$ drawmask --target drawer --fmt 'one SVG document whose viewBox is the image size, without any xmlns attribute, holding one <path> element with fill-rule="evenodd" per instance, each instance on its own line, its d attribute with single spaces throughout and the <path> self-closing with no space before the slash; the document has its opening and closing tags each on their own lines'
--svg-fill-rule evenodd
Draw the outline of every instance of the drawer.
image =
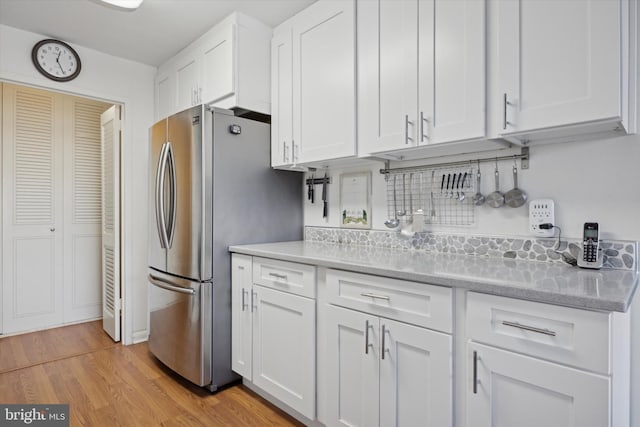
<svg viewBox="0 0 640 427">
<path fill-rule="evenodd" d="M 610 374 L 610 314 L 490 295 L 467 292 L 466 332 L 468 339 L 489 344 L 516 352 L 605 374 Z"/>
<path fill-rule="evenodd" d="M 452 333 L 452 292 L 451 288 L 381 277 L 330 269 L 326 274 L 328 298 L 329 303 L 396 320 L 448 333 Z"/>
<path fill-rule="evenodd" d="M 316 268 L 315 266 L 271 259 L 255 257 L 253 259 L 253 283 L 275 289 L 306 297 L 315 299 L 316 287 Z"/>
</svg>

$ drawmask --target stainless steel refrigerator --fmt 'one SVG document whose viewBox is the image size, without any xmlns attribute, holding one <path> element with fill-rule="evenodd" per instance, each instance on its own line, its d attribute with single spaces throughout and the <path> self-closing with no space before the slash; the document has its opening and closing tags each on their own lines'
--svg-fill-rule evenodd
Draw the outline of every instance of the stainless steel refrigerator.
<svg viewBox="0 0 640 427">
<path fill-rule="evenodd" d="M 149 226 L 150 337 L 149 350 L 164 364 L 191 382 L 214 391 L 238 378 L 231 370 L 231 273 L 229 245 L 275 241 L 298 240 L 302 238 L 302 176 L 297 173 L 270 169 L 270 129 L 268 124 L 234 116 L 234 112 L 197 106 L 174 115 L 157 123 L 150 129 Z"/>
</svg>

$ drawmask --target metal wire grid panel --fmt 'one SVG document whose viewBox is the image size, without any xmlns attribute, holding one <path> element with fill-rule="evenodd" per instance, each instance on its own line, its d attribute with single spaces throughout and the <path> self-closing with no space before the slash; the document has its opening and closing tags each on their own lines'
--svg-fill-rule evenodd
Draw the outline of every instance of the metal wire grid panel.
<svg viewBox="0 0 640 427">
<path fill-rule="evenodd" d="M 397 218 L 402 225 L 421 217 L 417 214 L 422 213 L 425 224 L 465 226 L 475 225 L 475 206 L 472 201 L 473 196 L 476 192 L 476 176 L 477 170 L 469 166 L 457 166 L 455 167 L 432 167 L 418 168 L 411 172 L 390 172 L 386 178 L 387 188 L 387 214 L 390 219 Z"/>
</svg>

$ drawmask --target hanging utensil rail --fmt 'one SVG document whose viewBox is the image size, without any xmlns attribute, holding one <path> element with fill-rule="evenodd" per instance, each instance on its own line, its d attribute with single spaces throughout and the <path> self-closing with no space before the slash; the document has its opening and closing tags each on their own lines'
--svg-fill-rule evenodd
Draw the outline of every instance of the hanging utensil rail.
<svg viewBox="0 0 640 427">
<path fill-rule="evenodd" d="M 502 156 L 473 159 L 460 161 L 437 163 L 427 165 L 393 168 L 389 168 L 390 162 L 389 160 L 385 161 L 385 168 L 379 170 L 379 172 L 384 175 L 388 175 L 392 173 L 405 173 L 435 169 L 439 169 L 460 166 L 466 166 L 474 163 L 497 162 L 495 161 L 520 159 L 520 169 L 529 169 L 529 147 L 521 147 L 521 154 L 515 154 Z"/>
</svg>

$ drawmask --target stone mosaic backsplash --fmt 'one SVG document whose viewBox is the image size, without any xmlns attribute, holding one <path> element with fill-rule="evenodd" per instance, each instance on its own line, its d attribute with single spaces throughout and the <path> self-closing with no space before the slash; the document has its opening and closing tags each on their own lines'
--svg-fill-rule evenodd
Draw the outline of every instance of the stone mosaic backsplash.
<svg viewBox="0 0 640 427">
<path fill-rule="evenodd" d="M 416 233 L 412 236 L 406 236 L 396 231 L 376 230 L 360 230 L 306 226 L 304 232 L 304 240 L 313 241 L 380 247 L 403 250 L 422 250 L 430 252 L 448 253 L 527 260 L 543 262 L 565 263 L 578 257 L 581 244 L 581 240 L 562 238 L 559 248 L 555 249 L 557 238 L 498 237 L 465 235 L 453 235 L 429 232 Z M 603 253 L 603 268 L 637 271 L 638 265 L 637 261 L 638 241 L 601 241 Z"/>
</svg>

